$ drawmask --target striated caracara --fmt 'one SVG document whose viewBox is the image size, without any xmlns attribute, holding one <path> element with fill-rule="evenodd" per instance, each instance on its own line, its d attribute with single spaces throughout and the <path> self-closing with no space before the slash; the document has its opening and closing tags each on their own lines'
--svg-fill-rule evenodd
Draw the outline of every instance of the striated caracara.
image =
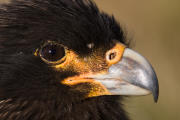
<svg viewBox="0 0 180 120">
<path fill-rule="evenodd" d="M 100 12 L 95 3 L 89 0 L 13 0 L 6 4 L 0 5 L 0 120 L 130 120 L 125 112 L 121 103 L 123 96 L 136 95 L 146 95 L 152 93 L 156 102 L 158 98 L 158 83 L 156 75 L 153 69 L 147 60 L 139 54 L 128 47 L 128 42 L 122 29 L 113 16 L 110 16 L 103 12 Z"/>
</svg>

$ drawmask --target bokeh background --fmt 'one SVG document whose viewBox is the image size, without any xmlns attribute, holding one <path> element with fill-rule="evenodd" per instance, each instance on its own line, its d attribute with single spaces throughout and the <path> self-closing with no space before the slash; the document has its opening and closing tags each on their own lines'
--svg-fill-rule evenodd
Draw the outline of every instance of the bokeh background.
<svg viewBox="0 0 180 120">
<path fill-rule="evenodd" d="M 140 53 L 144 55 L 152 64 L 157 73 L 159 79 L 160 89 L 160 93 L 159 100 L 157 104 L 153 102 L 152 96 L 137 97 L 133 97 L 129 98 L 125 101 L 125 106 L 132 120 L 180 120 L 180 58 L 180 0 L 94 0 L 102 11 L 104 11 L 111 15 L 112 13 L 115 17 L 126 30 L 128 38 L 133 40 L 132 47 Z M 0 0 L 0 3 L 9 1 L 7 0 Z"/>
</svg>

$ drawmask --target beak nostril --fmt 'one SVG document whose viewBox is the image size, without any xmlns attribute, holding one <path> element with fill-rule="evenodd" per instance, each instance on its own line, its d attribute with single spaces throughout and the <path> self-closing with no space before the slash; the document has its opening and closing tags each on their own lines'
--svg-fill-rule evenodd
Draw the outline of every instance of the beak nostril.
<svg viewBox="0 0 180 120">
<path fill-rule="evenodd" d="M 107 51 L 105 55 L 107 64 L 109 65 L 107 66 L 110 66 L 114 64 L 115 64 L 120 61 L 123 56 L 124 50 L 125 50 L 125 46 L 123 44 L 119 43 L 117 43 L 113 48 Z"/>
<path fill-rule="evenodd" d="M 109 56 L 109 60 L 113 60 L 116 56 L 116 52 L 112 52 L 114 53 L 110 53 Z"/>
</svg>

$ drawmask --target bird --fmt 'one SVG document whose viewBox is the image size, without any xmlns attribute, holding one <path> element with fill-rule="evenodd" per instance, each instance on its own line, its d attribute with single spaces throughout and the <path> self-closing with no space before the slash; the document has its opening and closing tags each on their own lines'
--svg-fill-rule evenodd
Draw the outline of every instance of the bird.
<svg viewBox="0 0 180 120">
<path fill-rule="evenodd" d="M 127 38 L 126 33 L 121 24 L 116 20 L 114 16 L 101 11 L 97 6 L 94 1 L 90 0 L 11 0 L 10 2 L 1 4 L 0 11 L 0 120 L 130 120 L 129 116 L 124 108 L 123 99 L 129 96 L 136 96 L 153 94 L 155 103 L 157 102 L 159 93 L 158 80 L 155 72 L 148 60 L 138 53 L 130 48 L 130 42 Z"/>
</svg>

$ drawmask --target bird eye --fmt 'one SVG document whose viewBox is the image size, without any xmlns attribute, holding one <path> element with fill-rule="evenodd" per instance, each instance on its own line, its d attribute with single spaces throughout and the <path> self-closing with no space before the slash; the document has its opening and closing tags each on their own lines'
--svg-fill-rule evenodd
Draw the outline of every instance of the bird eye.
<svg viewBox="0 0 180 120">
<path fill-rule="evenodd" d="M 43 60 L 50 62 L 56 62 L 62 59 L 65 55 L 65 50 L 63 46 L 59 44 L 54 43 L 50 43 L 45 45 L 41 48 L 40 53 L 40 55 Z"/>
</svg>

